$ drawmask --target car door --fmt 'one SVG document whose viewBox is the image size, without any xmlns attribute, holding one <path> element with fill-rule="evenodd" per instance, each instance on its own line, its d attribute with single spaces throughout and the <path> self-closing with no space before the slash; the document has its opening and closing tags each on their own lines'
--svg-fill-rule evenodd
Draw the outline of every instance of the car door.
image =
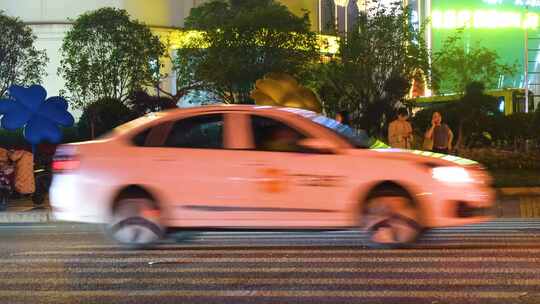
<svg viewBox="0 0 540 304">
<path fill-rule="evenodd" d="M 165 218 L 169 225 L 176 226 L 217 226 L 230 225 L 226 222 L 237 218 L 233 214 L 222 212 L 223 207 L 232 203 L 241 203 L 250 199 L 243 190 L 244 186 L 241 179 L 232 178 L 237 162 L 234 149 L 228 149 L 224 134 L 228 132 L 228 127 L 226 121 L 230 121 L 225 113 L 214 113 L 186 117 L 173 121 L 162 123 L 141 133 L 133 139 L 139 148 L 137 153 L 144 154 L 144 158 L 150 159 L 150 173 L 144 178 L 154 188 L 158 189 L 166 209 Z"/>
<path fill-rule="evenodd" d="M 313 136 L 278 118 L 264 115 L 249 115 L 250 125 L 251 145 L 250 149 L 241 152 L 242 158 L 251 171 L 251 193 L 253 200 L 250 216 L 257 221 L 260 226 L 277 226 L 302 227 L 325 226 L 340 226 L 345 218 L 346 201 L 338 199 L 344 195 L 346 186 L 343 172 L 347 166 L 345 156 L 326 151 L 310 150 L 300 146 L 298 142 Z"/>
</svg>

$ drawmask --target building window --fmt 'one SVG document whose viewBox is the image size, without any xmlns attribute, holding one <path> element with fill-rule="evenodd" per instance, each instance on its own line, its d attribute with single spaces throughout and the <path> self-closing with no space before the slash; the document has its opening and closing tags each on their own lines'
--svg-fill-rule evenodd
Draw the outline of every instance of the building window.
<svg viewBox="0 0 540 304">
<path fill-rule="evenodd" d="M 358 3 L 362 1 L 356 1 L 350 0 L 348 4 L 347 11 L 347 32 L 351 31 L 355 29 L 357 25 L 357 22 L 360 12 Z"/>
<path fill-rule="evenodd" d="M 320 20 L 319 29 L 321 33 L 326 34 L 333 34 L 335 27 L 335 4 L 333 0 L 320 0 Z"/>
<path fill-rule="evenodd" d="M 326 34 L 347 33 L 351 28 L 355 27 L 362 5 L 363 7 L 364 0 L 319 0 L 320 10 L 320 20 L 319 29 L 321 33 Z"/>
</svg>

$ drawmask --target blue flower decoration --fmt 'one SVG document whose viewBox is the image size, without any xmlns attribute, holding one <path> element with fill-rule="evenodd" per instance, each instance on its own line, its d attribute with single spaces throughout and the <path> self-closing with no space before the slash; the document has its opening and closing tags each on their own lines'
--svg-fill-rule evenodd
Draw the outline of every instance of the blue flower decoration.
<svg viewBox="0 0 540 304">
<path fill-rule="evenodd" d="M 9 88 L 9 95 L 12 99 L 6 99 L 0 100 L 0 115 L 2 115 L 0 126 L 8 130 L 15 130 L 24 127 L 24 137 L 31 144 L 36 145 L 42 142 L 59 143 L 62 138 L 62 133 L 59 126 L 66 127 L 74 126 L 74 117 L 67 111 L 68 107 L 68 103 L 64 98 L 56 96 L 46 99 L 47 93 L 43 87 L 38 85 L 34 85 L 28 88 L 14 85 Z"/>
</svg>

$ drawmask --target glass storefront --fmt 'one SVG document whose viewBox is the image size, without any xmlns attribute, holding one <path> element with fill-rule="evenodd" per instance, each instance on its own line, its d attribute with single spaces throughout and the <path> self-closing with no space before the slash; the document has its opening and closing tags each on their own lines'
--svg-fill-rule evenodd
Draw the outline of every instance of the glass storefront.
<svg viewBox="0 0 540 304">
<path fill-rule="evenodd" d="M 525 30 L 528 32 L 529 56 L 528 66 L 529 70 L 529 88 L 534 91 L 536 95 L 540 95 L 540 80 L 538 76 L 540 71 L 540 34 L 538 30 L 540 25 L 540 1 L 530 0 L 422 0 L 420 8 L 430 8 L 431 28 L 431 37 L 432 47 L 434 52 L 440 51 L 445 40 L 456 33 L 456 30 L 462 29 L 464 34 L 464 49 L 477 43 L 492 50 L 496 50 L 502 61 L 508 64 L 517 64 L 518 70 L 515 75 L 499 75 L 499 88 L 506 87 L 524 87 Z M 446 93 L 444 86 L 441 93 Z"/>
</svg>

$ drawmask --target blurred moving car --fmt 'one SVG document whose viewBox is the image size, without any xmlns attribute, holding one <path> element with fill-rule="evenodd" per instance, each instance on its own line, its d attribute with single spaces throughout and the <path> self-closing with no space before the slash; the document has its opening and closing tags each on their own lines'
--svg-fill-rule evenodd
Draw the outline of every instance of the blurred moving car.
<svg viewBox="0 0 540 304">
<path fill-rule="evenodd" d="M 371 246 L 394 247 L 413 242 L 425 228 L 461 225 L 479 222 L 491 218 L 486 213 L 492 206 L 494 198 L 490 177 L 477 162 L 451 156 L 425 152 L 390 149 L 368 149 L 372 144 L 367 136 L 324 116 L 305 110 L 259 106 L 237 105 L 202 107 L 149 114 L 119 127 L 106 137 L 98 140 L 59 146 L 52 165 L 54 173 L 50 196 L 56 219 L 106 224 L 108 233 L 116 240 L 126 245 L 143 246 L 159 240 L 169 228 L 286 229 L 335 229 L 361 227 L 367 230 Z"/>
</svg>

